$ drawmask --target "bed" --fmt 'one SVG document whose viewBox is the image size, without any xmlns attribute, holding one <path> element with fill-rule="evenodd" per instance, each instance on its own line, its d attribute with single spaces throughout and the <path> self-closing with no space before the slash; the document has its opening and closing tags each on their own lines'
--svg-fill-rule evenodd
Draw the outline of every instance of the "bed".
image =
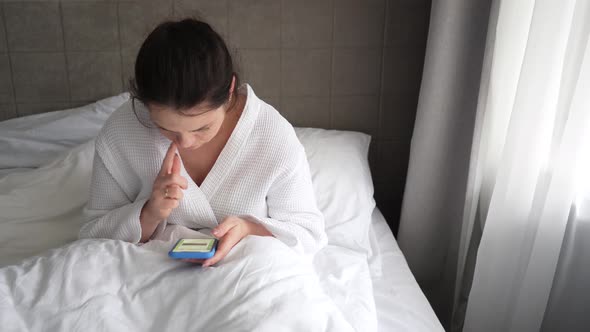
<svg viewBox="0 0 590 332">
<path fill-rule="evenodd" d="M 292 254 L 282 245 L 270 239 L 249 237 L 217 267 L 204 269 L 168 259 L 166 253 L 172 242 L 187 230 L 172 229 L 166 237 L 141 246 L 111 240 L 75 240 L 81 224 L 81 210 L 87 197 L 94 148 L 93 139 L 110 113 L 129 98 L 126 93 L 78 108 L 36 115 L 0 122 L 0 325 L 3 331 L 40 330 L 103 330 L 156 331 L 184 329 L 193 330 L 326 331 L 444 331 L 411 273 L 383 215 L 375 206 L 367 156 L 370 137 L 361 133 L 305 128 L 295 129 L 308 155 L 318 205 L 326 217 L 329 245 L 310 261 Z"/>
</svg>

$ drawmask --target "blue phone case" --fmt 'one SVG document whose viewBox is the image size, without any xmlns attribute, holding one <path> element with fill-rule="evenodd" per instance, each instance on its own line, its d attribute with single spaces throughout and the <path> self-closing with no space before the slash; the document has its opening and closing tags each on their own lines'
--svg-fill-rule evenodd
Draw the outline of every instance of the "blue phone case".
<svg viewBox="0 0 590 332">
<path fill-rule="evenodd" d="M 180 239 L 169 252 L 169 257 L 176 259 L 207 259 L 213 257 L 215 253 L 217 244 L 217 239 L 211 238 L 207 239 Z"/>
</svg>

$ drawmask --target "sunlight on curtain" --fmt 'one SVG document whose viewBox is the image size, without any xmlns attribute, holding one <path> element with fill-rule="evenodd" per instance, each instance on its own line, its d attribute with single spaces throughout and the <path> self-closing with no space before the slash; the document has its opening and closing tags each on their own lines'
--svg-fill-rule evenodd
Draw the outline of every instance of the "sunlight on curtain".
<svg viewBox="0 0 590 332">
<path fill-rule="evenodd" d="M 590 174 L 589 164 L 590 100 L 590 1 L 523 0 L 519 1 L 496 1 L 497 19 L 488 39 L 487 49 L 478 114 L 480 132 L 476 134 L 477 146 L 472 172 L 478 173 L 480 212 L 484 226 L 476 262 L 463 331 L 536 331 L 540 329 L 551 289 L 570 209 L 575 202 L 589 192 Z M 465 256 L 465 234 L 462 234 L 461 255 Z"/>
</svg>

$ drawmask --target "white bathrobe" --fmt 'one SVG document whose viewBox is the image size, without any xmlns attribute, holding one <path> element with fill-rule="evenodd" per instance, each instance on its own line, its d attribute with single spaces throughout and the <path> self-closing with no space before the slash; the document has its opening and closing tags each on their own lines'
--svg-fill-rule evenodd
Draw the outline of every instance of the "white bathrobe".
<svg viewBox="0 0 590 332">
<path fill-rule="evenodd" d="M 309 168 L 304 149 L 295 134 L 293 127 L 271 106 L 259 99 L 254 93 L 250 86 L 246 85 L 247 99 L 244 110 L 233 132 L 210 172 L 200 187 L 192 180 L 183 165 L 180 174 L 187 179 L 189 184 L 179 205 L 164 222 L 159 225 L 153 237 L 162 232 L 167 224 L 175 224 L 197 229 L 216 227 L 226 216 L 239 215 L 264 225 L 274 236 L 298 252 L 314 253 L 326 244 L 323 216 L 316 206 Z M 141 239 L 140 211 L 150 196 L 152 187 L 171 141 L 164 137 L 155 126 L 146 127 L 138 121 L 138 116 L 144 123 L 149 122 L 148 110 L 139 102 L 135 102 L 136 116 L 129 100 L 111 115 L 96 140 L 96 149 L 89 201 L 85 209 L 87 222 L 80 231 L 80 238 L 111 238 L 136 243 Z"/>
</svg>

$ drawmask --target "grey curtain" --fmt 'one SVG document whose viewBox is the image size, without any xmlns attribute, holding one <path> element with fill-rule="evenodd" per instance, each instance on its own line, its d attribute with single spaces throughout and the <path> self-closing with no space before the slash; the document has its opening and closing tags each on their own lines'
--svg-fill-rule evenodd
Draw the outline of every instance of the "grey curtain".
<svg viewBox="0 0 590 332">
<path fill-rule="evenodd" d="M 492 0 L 437 0 L 432 2 L 428 42 L 415 127 L 413 134 L 408 172 L 398 236 L 398 241 L 412 271 L 445 328 L 450 331 L 453 311 L 459 241 L 466 197 L 466 193 L 480 82 Z"/>
</svg>

